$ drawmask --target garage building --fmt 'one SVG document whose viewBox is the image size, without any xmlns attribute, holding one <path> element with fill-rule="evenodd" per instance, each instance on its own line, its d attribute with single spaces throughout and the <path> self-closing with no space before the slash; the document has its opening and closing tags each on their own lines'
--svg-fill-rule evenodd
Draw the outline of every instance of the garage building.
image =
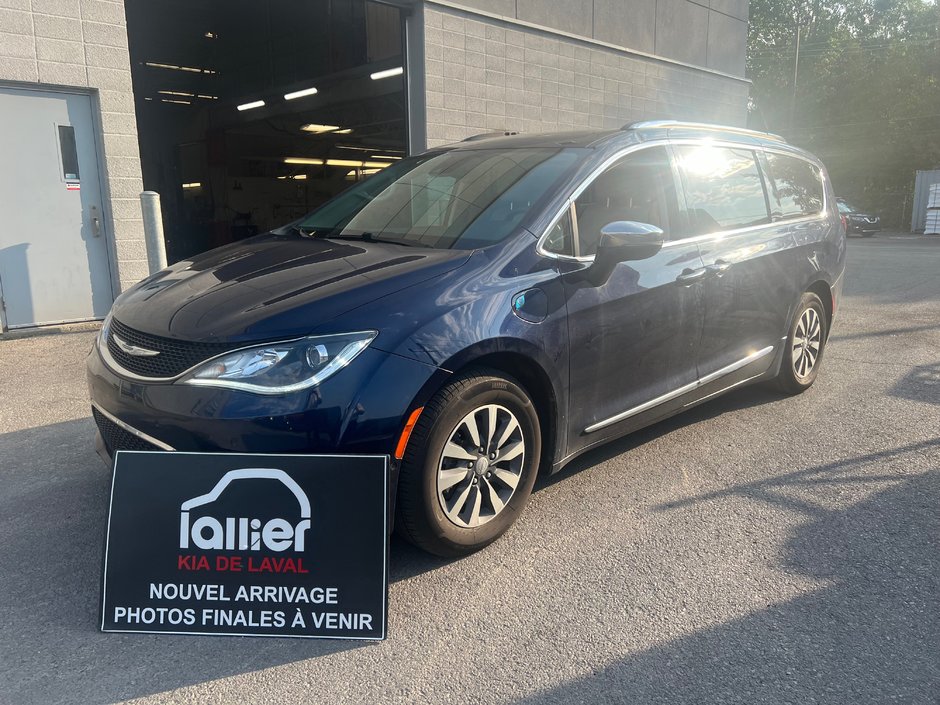
<svg viewBox="0 0 940 705">
<path fill-rule="evenodd" d="M 376 2 L 361 0 L 0 0 L 0 205 L 5 215 L 0 237 L 0 326 L 4 329 L 101 319 L 117 294 L 149 273 L 138 194 L 145 189 L 161 194 L 168 260 L 176 261 L 291 221 L 359 179 L 407 155 L 483 132 L 615 128 L 638 119 L 670 118 L 744 124 L 748 89 L 744 71 L 748 0 L 493 0 Z"/>
</svg>

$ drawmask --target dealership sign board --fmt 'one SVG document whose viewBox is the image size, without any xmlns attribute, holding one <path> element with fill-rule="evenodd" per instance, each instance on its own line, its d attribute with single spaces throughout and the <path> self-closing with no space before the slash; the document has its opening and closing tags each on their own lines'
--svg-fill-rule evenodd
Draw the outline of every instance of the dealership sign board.
<svg viewBox="0 0 940 705">
<path fill-rule="evenodd" d="M 105 552 L 102 597 L 102 631 L 129 632 L 385 639 L 387 622 L 388 466 L 387 456 L 343 456 L 253 455 L 118 451 L 115 464 Z"/>
</svg>

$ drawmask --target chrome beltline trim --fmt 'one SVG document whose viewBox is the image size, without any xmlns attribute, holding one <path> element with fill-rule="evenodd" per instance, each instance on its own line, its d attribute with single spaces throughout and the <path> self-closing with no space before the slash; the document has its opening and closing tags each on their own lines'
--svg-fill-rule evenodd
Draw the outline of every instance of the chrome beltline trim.
<svg viewBox="0 0 940 705">
<path fill-rule="evenodd" d="M 109 420 L 114 423 L 127 432 L 163 450 L 170 451 L 176 450 L 169 445 L 153 437 L 138 430 L 122 421 L 101 407 L 100 405 L 93 401 L 92 405 L 95 409 Z"/>
<path fill-rule="evenodd" d="M 740 369 L 769 354 L 774 350 L 774 346 L 768 346 L 738 361 L 705 376 L 693 382 L 609 418 L 586 427 L 583 432 L 589 434 L 641 413 L 685 394 Z"/>
</svg>

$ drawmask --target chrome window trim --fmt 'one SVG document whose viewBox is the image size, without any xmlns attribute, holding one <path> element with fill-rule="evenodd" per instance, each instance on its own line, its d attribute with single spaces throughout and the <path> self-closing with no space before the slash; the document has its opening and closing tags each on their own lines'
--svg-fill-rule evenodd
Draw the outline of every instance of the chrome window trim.
<svg viewBox="0 0 940 705">
<path fill-rule="evenodd" d="M 175 451 L 175 448 L 147 434 L 142 432 L 119 419 L 104 409 L 97 403 L 93 401 L 92 406 L 105 417 L 125 431 L 149 443 L 166 451 Z M 112 449 L 116 452 L 117 449 Z"/>
<path fill-rule="evenodd" d="M 756 231 L 773 227 L 779 227 L 783 225 L 792 225 L 811 222 L 824 219 L 827 214 L 823 213 L 803 217 L 799 219 L 772 222 L 748 227 L 722 231 L 700 235 L 673 241 L 666 241 L 663 246 L 664 249 L 672 246 L 681 245 L 712 240 L 721 240 Z"/>
<path fill-rule="evenodd" d="M 574 258 L 581 258 L 580 233 L 577 218 L 577 207 L 575 201 L 572 201 L 569 207 L 571 230 L 573 241 Z"/>
<path fill-rule="evenodd" d="M 710 383 L 720 378 L 736 371 L 766 356 L 774 351 L 774 346 L 768 346 L 740 360 L 665 394 L 586 427 L 582 433 L 590 434 L 660 405 Z"/>
<path fill-rule="evenodd" d="M 575 188 L 552 219 L 549 225 L 544 231 L 539 238 L 536 250 L 538 254 L 550 258 L 589 263 L 594 261 L 594 255 L 586 256 L 577 256 L 565 255 L 545 250 L 544 244 L 551 229 L 555 227 L 560 219 L 584 191 L 605 171 L 613 164 L 631 153 L 657 146 L 665 146 L 669 145 L 669 140 L 651 140 L 651 141 L 630 145 L 610 156 L 597 167 Z M 576 242 L 575 247 L 575 252 L 580 252 L 580 244 Z"/>
<path fill-rule="evenodd" d="M 537 241 L 536 254 L 553 259 L 590 263 L 594 262 L 594 255 L 586 256 L 566 255 L 545 250 L 544 245 L 550 232 L 583 192 L 602 173 L 619 160 L 642 149 L 659 146 L 703 145 L 745 150 L 755 152 L 772 152 L 801 159 L 815 167 L 818 171 L 823 190 L 823 208 L 817 213 L 797 218 L 774 221 L 757 225 L 709 233 L 676 240 L 668 240 L 663 244 L 664 249 L 681 245 L 722 239 L 766 228 L 807 223 L 827 218 L 829 203 L 826 188 L 827 179 L 823 165 L 807 155 L 774 145 L 750 144 L 710 138 L 667 138 L 634 144 L 624 148 L 605 160 L 578 185 L 557 212 Z M 578 237 L 573 233 L 575 240 L 575 252 L 579 251 Z M 572 213 L 572 226 L 576 228 Z M 763 172 L 762 167 L 758 163 L 758 168 Z"/>
</svg>

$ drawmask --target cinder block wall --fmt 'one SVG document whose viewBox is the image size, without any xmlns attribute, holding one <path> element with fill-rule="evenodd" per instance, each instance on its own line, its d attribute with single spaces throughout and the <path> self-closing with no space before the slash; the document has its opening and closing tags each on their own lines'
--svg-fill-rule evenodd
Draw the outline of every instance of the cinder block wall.
<svg viewBox="0 0 940 705">
<path fill-rule="evenodd" d="M 428 1 L 424 9 L 427 133 L 429 148 L 485 131 L 516 130 L 528 133 L 577 129 L 615 129 L 633 120 L 668 118 L 744 125 L 749 84 L 743 77 L 746 21 L 684 0 L 652 2 L 617 2 L 619 13 L 604 15 L 609 0 L 572 0 L 568 2 L 513 0 L 470 0 L 475 8 Z M 652 4 L 645 30 L 637 9 Z M 727 2 L 746 18 L 747 2 Z M 660 48 L 663 59 L 644 56 Z M 619 49 L 610 40 L 632 42 Z M 529 7 L 525 21 L 517 16 Z M 538 20 L 567 28 L 538 24 Z"/>
<path fill-rule="evenodd" d="M 36 85 L 52 89 L 59 87 L 91 89 L 97 98 L 100 118 L 99 138 L 103 153 L 105 225 L 113 243 L 112 266 L 116 265 L 115 285 L 123 290 L 147 275 L 146 249 L 138 198 L 142 185 L 140 161 L 123 0 L 0 0 L 0 81 Z"/>
</svg>

